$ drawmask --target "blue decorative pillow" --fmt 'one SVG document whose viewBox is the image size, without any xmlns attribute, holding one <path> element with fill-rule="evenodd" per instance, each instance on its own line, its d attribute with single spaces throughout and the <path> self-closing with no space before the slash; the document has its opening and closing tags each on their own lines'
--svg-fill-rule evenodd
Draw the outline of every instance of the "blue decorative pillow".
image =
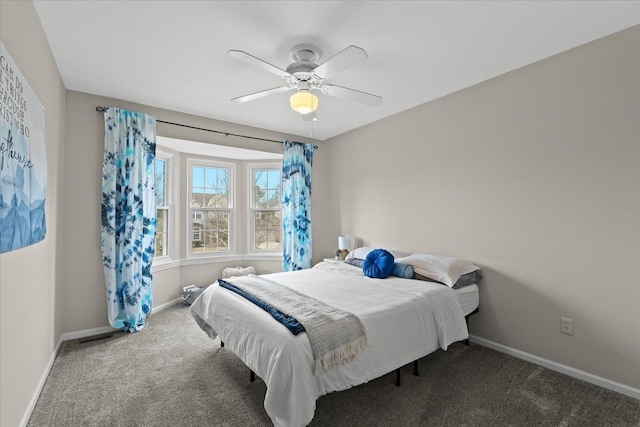
<svg viewBox="0 0 640 427">
<path fill-rule="evenodd" d="M 394 266 L 390 275 L 408 279 L 412 279 L 414 275 L 413 267 L 411 265 L 400 263 L 394 263 Z"/>
<path fill-rule="evenodd" d="M 367 277 L 376 278 L 385 278 L 389 276 L 393 270 L 394 266 L 394 256 L 389 252 L 383 249 L 376 249 L 368 253 L 363 264 L 363 272 Z"/>
</svg>

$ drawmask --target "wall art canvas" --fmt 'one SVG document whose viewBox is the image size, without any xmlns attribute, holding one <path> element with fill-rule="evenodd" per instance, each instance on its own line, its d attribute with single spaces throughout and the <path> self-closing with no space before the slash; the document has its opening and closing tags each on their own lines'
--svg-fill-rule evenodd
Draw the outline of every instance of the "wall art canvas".
<svg viewBox="0 0 640 427">
<path fill-rule="evenodd" d="M 43 106 L 16 65 L 3 43 L 0 40 L 0 253 L 11 251 L 39 242 L 44 239 L 46 232 L 45 203 L 45 191 L 47 170 L 45 144 L 45 114 Z"/>
</svg>

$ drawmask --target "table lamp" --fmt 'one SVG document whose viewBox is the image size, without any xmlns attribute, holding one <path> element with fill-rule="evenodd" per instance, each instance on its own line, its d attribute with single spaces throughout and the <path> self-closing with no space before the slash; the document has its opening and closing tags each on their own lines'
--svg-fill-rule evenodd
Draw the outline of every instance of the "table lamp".
<svg viewBox="0 0 640 427">
<path fill-rule="evenodd" d="M 340 255 L 338 259 L 345 259 L 349 252 L 350 241 L 350 237 L 348 235 L 346 236 L 339 236 L 338 239 L 338 251 Z"/>
</svg>

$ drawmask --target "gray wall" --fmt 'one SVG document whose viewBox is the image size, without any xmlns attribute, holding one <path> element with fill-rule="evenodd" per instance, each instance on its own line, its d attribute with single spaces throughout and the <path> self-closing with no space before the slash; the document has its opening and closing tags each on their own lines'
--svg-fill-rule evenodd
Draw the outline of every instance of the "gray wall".
<svg viewBox="0 0 640 427">
<path fill-rule="evenodd" d="M 0 426 L 18 425 L 49 362 L 61 332 L 62 298 L 61 241 L 61 213 L 63 194 L 62 179 L 64 142 L 65 108 L 65 90 L 32 2 L 14 2 L 0 1 L 0 38 L 45 109 L 45 144 L 47 156 L 46 209 L 47 221 L 47 235 L 43 241 L 34 245 L 0 255 Z"/>
<path fill-rule="evenodd" d="M 104 145 L 104 128 L 103 115 L 95 110 L 97 105 L 118 107 L 150 114 L 160 120 L 174 122 L 198 127 L 279 140 L 291 139 L 303 142 L 318 142 L 278 133 L 126 102 L 73 91 L 67 91 L 66 106 L 67 114 L 65 150 L 66 154 L 64 180 L 66 192 L 64 212 L 64 236 L 65 294 L 63 331 L 70 332 L 108 326 L 100 243 L 101 174 Z M 187 284 L 205 285 L 214 282 L 224 267 L 244 264 L 234 261 L 208 264 L 187 265 L 154 273 L 153 299 L 156 307 L 180 296 L 180 288 Z M 166 137 L 239 147 L 270 152 L 282 152 L 282 144 L 243 139 L 158 123 L 157 134 Z M 323 195 L 324 148 L 315 151 L 313 179 L 314 194 Z M 175 166 L 180 166 L 179 176 L 181 197 L 186 204 L 186 157 L 176 158 Z M 281 271 L 281 261 L 249 261 L 260 273 Z M 318 235 L 322 229 L 323 206 L 312 201 L 313 228 Z M 183 208 L 179 205 L 181 221 L 175 227 L 178 238 L 187 226 Z M 180 243 L 178 258 L 185 256 L 184 244 Z M 316 251 L 316 261 L 322 258 L 320 251 Z"/>
<path fill-rule="evenodd" d="M 640 389 L 640 276 L 637 271 L 640 253 L 640 25 L 328 140 L 328 164 L 335 173 L 327 173 L 327 229 L 320 247 L 328 254 L 335 247 L 334 236 L 340 232 L 361 238 L 368 244 L 416 252 L 456 256 L 471 260 L 482 267 L 486 277 L 480 288 L 480 313 L 470 320 L 471 334 Z M 575 336 L 560 335 L 558 323 L 561 315 L 575 320 Z"/>
<path fill-rule="evenodd" d="M 370 244 L 411 251 L 460 256 L 482 265 L 487 277 L 481 285 L 481 313 L 471 319 L 472 334 L 640 389 L 640 343 L 637 328 L 640 323 L 640 280 L 634 270 L 640 256 L 640 127 L 636 122 L 640 114 L 639 56 L 640 26 L 624 31 L 324 142 L 314 156 L 313 197 L 314 263 L 334 253 L 338 234 L 351 234 Z M 284 140 L 286 135 L 65 90 L 32 2 L 2 1 L 0 5 L 0 37 L 46 109 L 47 187 L 47 236 L 43 242 L 0 256 L 0 426 L 19 425 L 62 333 L 107 326 L 105 295 L 100 252 L 100 177 L 103 141 L 102 115 L 95 111 L 95 105 L 116 106 L 152 114 L 161 119 L 197 126 Z M 206 284 L 228 264 L 185 266 L 155 273 L 154 299 L 157 306 L 176 297 L 182 283 Z M 232 138 L 159 124 L 158 135 L 270 151 L 281 151 L 281 146 Z M 575 337 L 559 335 L 559 316 L 575 319 Z M 279 262 L 259 261 L 252 264 L 262 271 L 279 268 Z"/>
</svg>

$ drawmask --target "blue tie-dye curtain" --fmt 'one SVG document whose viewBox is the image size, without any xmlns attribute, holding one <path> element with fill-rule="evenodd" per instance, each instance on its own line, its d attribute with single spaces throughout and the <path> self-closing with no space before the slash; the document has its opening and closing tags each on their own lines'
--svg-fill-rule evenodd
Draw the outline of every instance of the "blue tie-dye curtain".
<svg viewBox="0 0 640 427">
<path fill-rule="evenodd" d="M 156 144 L 155 117 L 115 108 L 107 108 L 104 114 L 105 128 L 105 147 L 103 165 L 102 196 L 102 253 L 107 293 L 108 319 L 114 328 L 132 332 L 142 330 L 152 306 L 152 280 L 151 267 L 153 258 L 156 223 L 156 204 L 154 194 L 154 164 Z"/>
<path fill-rule="evenodd" d="M 313 151 L 313 145 L 295 142 L 285 141 L 284 146 L 282 182 L 282 209 L 283 245 L 283 271 L 294 271 L 311 267 L 312 247 L 311 222 L 311 175 Z"/>
</svg>

